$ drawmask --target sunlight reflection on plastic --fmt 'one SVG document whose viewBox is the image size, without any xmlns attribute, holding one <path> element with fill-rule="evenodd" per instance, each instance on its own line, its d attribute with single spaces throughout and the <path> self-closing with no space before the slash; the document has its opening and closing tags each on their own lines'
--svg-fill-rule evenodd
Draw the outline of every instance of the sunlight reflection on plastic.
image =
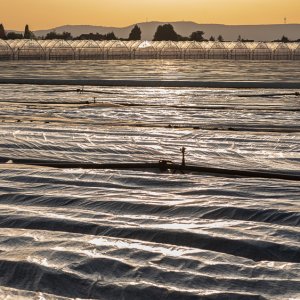
<svg viewBox="0 0 300 300">
<path fill-rule="evenodd" d="M 102 238 L 95 238 L 90 241 L 90 243 L 95 245 L 98 246 L 110 246 L 115 247 L 121 249 L 127 248 L 128 249 L 137 249 L 145 251 L 153 252 L 157 252 L 167 256 L 167 255 L 177 257 L 183 255 L 187 252 L 192 252 L 189 250 L 180 249 L 173 247 L 175 248 L 166 248 L 161 246 L 157 246 L 154 244 L 150 246 L 148 243 L 148 245 L 135 242 L 131 242 L 115 240 L 109 240 Z"/>
</svg>

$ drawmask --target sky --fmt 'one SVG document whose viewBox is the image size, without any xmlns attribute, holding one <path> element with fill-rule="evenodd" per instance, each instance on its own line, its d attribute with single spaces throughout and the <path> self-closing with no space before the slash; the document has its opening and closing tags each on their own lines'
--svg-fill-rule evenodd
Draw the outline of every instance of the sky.
<svg viewBox="0 0 300 300">
<path fill-rule="evenodd" d="M 300 23 L 300 0 L 0 0 L 0 23 L 4 24 L 6 29 L 23 30 L 25 24 L 29 24 L 31 30 L 47 29 L 63 25 L 97 25 L 123 27 L 136 23 L 148 21 L 162 21 L 166 22 L 179 21 L 193 21 L 201 24 L 205 23 L 232 24 L 283 24 L 285 16 L 287 19 L 287 23 Z"/>
</svg>

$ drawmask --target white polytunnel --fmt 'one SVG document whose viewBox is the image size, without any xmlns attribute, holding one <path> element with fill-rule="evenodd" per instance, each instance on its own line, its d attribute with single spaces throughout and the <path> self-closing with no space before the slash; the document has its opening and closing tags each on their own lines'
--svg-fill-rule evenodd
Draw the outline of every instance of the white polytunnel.
<svg viewBox="0 0 300 300">
<path fill-rule="evenodd" d="M 170 41 L 162 41 L 158 42 L 153 42 L 153 45 L 157 52 L 158 58 L 162 58 L 177 59 L 181 58 L 181 50 L 179 47 L 176 42 Z"/>
<path fill-rule="evenodd" d="M 188 41 L 127 41 L 114 40 L 104 41 L 82 40 L 67 41 L 63 40 L 21 40 L 0 40 L 0 60 L 11 60 L 9 59 L 21 60 L 31 59 L 36 60 L 46 59 L 53 60 L 92 60 L 115 59 L 221 59 L 244 60 L 300 60 L 300 43 L 264 42 L 243 42 L 239 41 L 235 42 L 203 41 L 204 42 Z"/>
<path fill-rule="evenodd" d="M 203 43 L 192 41 L 194 42 L 185 42 L 183 45 L 183 57 L 186 59 L 203 59 L 206 57 L 206 53 L 205 49 L 202 44 Z"/>
<path fill-rule="evenodd" d="M 70 42 L 63 40 L 53 40 L 51 41 L 44 41 L 47 43 L 43 44 L 42 44 L 44 48 L 45 49 L 49 60 L 68 60 L 75 59 L 75 51 L 73 47 L 71 46 Z"/>
<path fill-rule="evenodd" d="M 230 49 L 231 58 L 237 60 L 249 60 L 251 57 L 251 50 L 247 45 L 246 43 L 242 42 L 233 42 L 229 44 L 228 44 L 227 48 Z"/>
<path fill-rule="evenodd" d="M 210 59 L 228 59 L 229 57 L 229 49 L 227 48 L 226 47 L 225 43 L 219 42 L 207 42 L 205 44 L 207 51 L 207 58 Z"/>
<path fill-rule="evenodd" d="M 295 46 L 294 44 L 293 59 L 296 60 L 300 60 L 300 44 L 296 44 Z"/>
<path fill-rule="evenodd" d="M 6 41 L 0 39 L 0 60 L 7 60 L 12 59 L 13 55 L 13 51 L 12 49 Z"/>
<path fill-rule="evenodd" d="M 45 51 L 41 45 L 39 41 L 33 40 L 19 39 L 21 40 L 18 40 L 8 41 L 8 43 L 13 52 L 14 53 L 13 58 L 17 60 L 39 60 L 46 59 Z"/>
<path fill-rule="evenodd" d="M 271 60 L 272 58 L 272 50 L 268 44 L 266 43 L 258 42 L 260 43 L 254 43 L 251 45 L 252 51 L 252 59 L 257 60 Z"/>
<path fill-rule="evenodd" d="M 133 52 L 133 57 L 136 58 L 157 58 L 157 52 L 152 43 L 148 41 L 137 41 L 139 42 L 135 42 L 131 47 L 131 48 Z"/>
<path fill-rule="evenodd" d="M 73 49 L 74 50 L 76 59 L 81 60 L 91 60 L 104 59 L 104 54 L 103 50 L 97 41 L 89 40 L 78 40 L 70 42 L 70 44 Z"/>
<path fill-rule="evenodd" d="M 292 55 L 292 51 L 286 43 L 270 43 L 269 46 L 272 50 L 273 48 L 273 59 L 276 60 L 287 60 L 291 59 Z"/>
<path fill-rule="evenodd" d="M 113 40 L 111 41 L 106 41 L 100 42 L 100 44 L 103 48 L 104 52 L 104 58 L 109 59 L 130 59 L 131 57 L 131 52 L 129 48 L 126 44 L 125 42 L 117 40 Z"/>
</svg>

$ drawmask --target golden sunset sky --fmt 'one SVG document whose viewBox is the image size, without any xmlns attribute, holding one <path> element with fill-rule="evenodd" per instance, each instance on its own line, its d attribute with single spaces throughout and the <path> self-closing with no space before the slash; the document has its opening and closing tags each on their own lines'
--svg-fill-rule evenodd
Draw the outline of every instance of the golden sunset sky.
<svg viewBox="0 0 300 300">
<path fill-rule="evenodd" d="M 46 29 L 68 24 L 77 25 L 93 25 L 116 26 L 121 27 L 141 22 L 150 21 L 193 21 L 199 23 L 240 24 L 282 24 L 287 16 L 287 23 L 300 23 L 300 0 L 0 0 L 0 23 L 4 24 L 6 29 L 23 30 L 25 24 L 29 24 L 32 30 Z"/>
</svg>

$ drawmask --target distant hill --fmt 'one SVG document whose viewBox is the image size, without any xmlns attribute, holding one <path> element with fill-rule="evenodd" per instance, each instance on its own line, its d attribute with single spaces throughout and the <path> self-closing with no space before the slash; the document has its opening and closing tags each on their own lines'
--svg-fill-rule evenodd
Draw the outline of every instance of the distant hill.
<svg viewBox="0 0 300 300">
<path fill-rule="evenodd" d="M 225 40 L 234 41 L 237 39 L 240 34 L 244 39 L 248 39 L 258 41 L 270 41 L 281 38 L 284 35 L 293 40 L 300 39 L 300 24 L 286 24 L 264 25 L 233 25 L 211 24 L 199 24 L 192 22 L 170 22 L 174 27 L 177 33 L 183 36 L 189 36 L 194 31 L 201 30 L 205 32 L 205 37 L 208 39 L 211 35 L 216 37 L 221 34 Z M 36 36 L 44 36 L 51 31 L 56 31 L 57 33 L 61 33 L 65 31 L 70 32 L 75 37 L 85 33 L 97 33 L 104 34 L 113 31 L 117 37 L 123 38 L 127 38 L 134 24 L 123 28 L 85 25 L 67 25 L 45 30 L 35 31 Z M 142 40 L 152 40 L 157 27 L 162 24 L 169 23 L 167 22 L 148 22 L 144 23 L 138 23 L 142 31 Z"/>
</svg>

